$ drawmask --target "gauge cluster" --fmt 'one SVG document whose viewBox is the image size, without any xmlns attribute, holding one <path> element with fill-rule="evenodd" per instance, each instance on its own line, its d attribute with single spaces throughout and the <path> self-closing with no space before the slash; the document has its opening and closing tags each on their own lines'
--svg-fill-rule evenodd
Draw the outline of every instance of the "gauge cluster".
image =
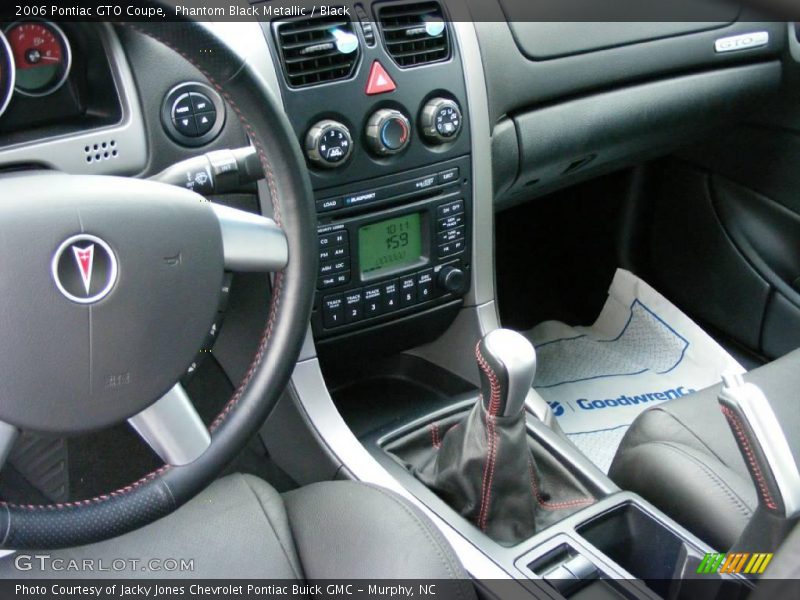
<svg viewBox="0 0 800 600">
<path fill-rule="evenodd" d="M 61 28 L 54 23 L 38 20 L 25 20 L 14 22 L 5 26 L 0 34 L 0 115 L 4 110 L 15 93 L 25 96 L 34 97 L 46 96 L 55 92 L 65 83 L 69 75 L 72 62 L 72 50 L 69 40 Z"/>
<path fill-rule="evenodd" d="M 87 128 L 116 124 L 121 117 L 121 107 L 116 85 L 109 64 L 107 50 L 97 28 L 91 24 L 59 23 L 35 18 L 0 23 L 0 146 L 36 141 L 83 130 Z"/>
</svg>

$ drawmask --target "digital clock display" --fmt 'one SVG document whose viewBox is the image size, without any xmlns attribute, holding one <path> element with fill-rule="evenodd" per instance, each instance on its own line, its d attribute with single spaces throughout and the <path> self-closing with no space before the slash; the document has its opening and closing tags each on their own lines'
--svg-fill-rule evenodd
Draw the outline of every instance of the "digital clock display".
<svg viewBox="0 0 800 600">
<path fill-rule="evenodd" d="M 419 212 L 367 225 L 359 228 L 359 258 L 362 276 L 375 276 L 388 271 L 393 271 L 416 264 L 422 260 L 421 217 Z"/>
</svg>

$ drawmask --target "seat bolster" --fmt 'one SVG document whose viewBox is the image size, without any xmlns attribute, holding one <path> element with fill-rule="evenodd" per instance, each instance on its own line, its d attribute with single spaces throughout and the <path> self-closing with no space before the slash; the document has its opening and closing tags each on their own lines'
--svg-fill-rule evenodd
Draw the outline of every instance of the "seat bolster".
<svg viewBox="0 0 800 600">
<path fill-rule="evenodd" d="M 306 575 L 310 579 L 364 578 L 379 579 L 412 578 L 417 579 L 454 580 L 454 598 L 474 599 L 474 590 L 452 549 L 430 520 L 406 499 L 379 487 L 360 483 L 340 481 L 313 484 L 285 494 L 284 500 L 297 550 Z"/>
<path fill-rule="evenodd" d="M 609 475 L 622 488 L 640 494 L 714 548 L 723 551 L 731 547 L 746 526 L 757 504 L 757 499 L 751 482 L 726 466 L 713 456 L 678 442 L 648 441 L 627 447 L 617 454 Z"/>
</svg>

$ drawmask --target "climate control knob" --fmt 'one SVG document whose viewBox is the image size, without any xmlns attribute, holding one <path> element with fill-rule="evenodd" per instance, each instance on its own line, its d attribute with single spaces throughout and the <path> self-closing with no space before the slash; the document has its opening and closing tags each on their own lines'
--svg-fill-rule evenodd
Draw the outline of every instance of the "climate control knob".
<svg viewBox="0 0 800 600">
<path fill-rule="evenodd" d="M 366 130 L 366 136 L 369 147 L 377 156 L 386 156 L 398 153 L 408 146 L 411 136 L 411 128 L 409 120 L 404 114 L 397 110 L 391 109 L 382 109 L 375 112 L 369 119 Z"/>
<path fill-rule="evenodd" d="M 461 131 L 463 117 L 459 106 L 455 101 L 445 98 L 434 98 L 425 105 L 420 116 L 420 123 L 424 137 L 429 143 L 441 144 L 455 140 Z"/>
<path fill-rule="evenodd" d="M 451 266 L 444 266 L 439 272 L 437 279 L 437 285 L 444 291 L 456 295 L 462 294 L 466 288 L 466 274 L 459 268 Z"/>
<path fill-rule="evenodd" d="M 332 120 L 324 120 L 315 124 L 309 131 L 306 137 L 305 145 L 306 155 L 310 162 L 319 167 L 334 169 L 343 166 L 346 161 L 352 153 L 353 147 L 353 141 L 349 129 L 342 123 Z"/>
</svg>

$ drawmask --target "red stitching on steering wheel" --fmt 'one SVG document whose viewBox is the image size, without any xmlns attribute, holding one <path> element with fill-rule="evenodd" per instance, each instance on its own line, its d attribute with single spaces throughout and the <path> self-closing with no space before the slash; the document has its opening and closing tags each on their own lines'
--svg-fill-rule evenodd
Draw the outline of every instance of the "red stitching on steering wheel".
<svg viewBox="0 0 800 600">
<path fill-rule="evenodd" d="M 281 227 L 282 221 L 272 166 L 254 129 L 231 96 L 198 62 L 176 47 L 156 34 L 146 31 L 131 23 L 119 23 L 122 25 L 158 41 L 177 53 L 199 70 L 223 97 L 235 112 L 256 150 L 265 173 L 275 222 Z M 258 349 L 249 368 L 236 391 L 209 428 L 211 434 L 219 427 L 236 406 L 262 360 L 272 334 L 283 291 L 283 272 L 279 271 L 275 275 L 269 315 L 267 324 L 261 338 Z M 109 493 L 78 501 L 48 504 L 30 504 L 20 505 L 0 500 L 0 506 L 29 510 L 57 510 L 97 504 L 134 491 L 141 486 L 154 480 L 171 469 L 172 465 L 165 465 L 132 483 Z"/>
</svg>

